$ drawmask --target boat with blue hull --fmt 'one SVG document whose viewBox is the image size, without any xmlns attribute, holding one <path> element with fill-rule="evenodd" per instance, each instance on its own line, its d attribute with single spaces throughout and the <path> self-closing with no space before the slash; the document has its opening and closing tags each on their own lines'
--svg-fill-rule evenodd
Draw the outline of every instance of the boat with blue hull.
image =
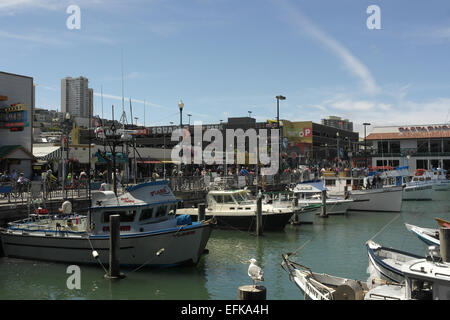
<svg viewBox="0 0 450 320">
<path fill-rule="evenodd" d="M 199 263 L 214 226 L 214 221 L 192 222 L 188 216 L 176 216 L 177 205 L 180 200 L 176 199 L 169 187 L 167 181 L 157 181 L 137 185 L 127 189 L 124 193 L 117 195 L 111 191 L 101 191 L 92 193 L 92 205 L 87 215 L 72 214 L 61 216 L 43 216 L 35 215 L 23 220 L 10 223 L 7 229 L 1 231 L 2 245 L 6 256 L 28 259 L 85 264 L 98 263 L 91 252 L 96 251 L 99 259 L 107 264 L 109 256 L 109 216 L 120 215 L 120 240 L 119 261 L 122 266 L 145 266 L 164 267 Z"/>
<path fill-rule="evenodd" d="M 419 227 L 414 225 L 408 224 L 405 223 L 407 230 L 411 232 L 415 235 L 428 246 L 440 246 L 439 234 L 439 230 L 437 229 Z"/>
</svg>

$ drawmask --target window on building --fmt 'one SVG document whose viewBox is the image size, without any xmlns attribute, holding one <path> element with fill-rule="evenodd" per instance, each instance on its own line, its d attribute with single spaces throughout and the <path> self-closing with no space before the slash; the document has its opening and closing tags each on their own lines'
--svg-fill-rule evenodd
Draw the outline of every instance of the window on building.
<svg viewBox="0 0 450 320">
<path fill-rule="evenodd" d="M 429 152 L 428 145 L 428 140 L 419 140 L 421 139 L 417 140 L 417 152 L 422 153 L 427 153 Z"/>
<path fill-rule="evenodd" d="M 428 162 L 427 160 L 423 160 L 417 159 L 416 162 L 416 168 L 419 169 L 428 169 Z"/>
<path fill-rule="evenodd" d="M 440 161 L 437 159 L 431 159 L 430 162 L 431 168 L 436 168 L 440 167 Z"/>
<path fill-rule="evenodd" d="M 388 141 L 378 141 L 378 152 L 381 153 L 388 153 Z"/>
<path fill-rule="evenodd" d="M 441 142 L 443 141 L 439 140 L 430 140 L 430 152 L 441 152 Z"/>
<path fill-rule="evenodd" d="M 400 141 L 391 141 L 390 144 L 390 153 L 400 153 Z"/>
<path fill-rule="evenodd" d="M 450 139 L 444 139 L 443 142 L 443 152 L 450 152 Z"/>
</svg>

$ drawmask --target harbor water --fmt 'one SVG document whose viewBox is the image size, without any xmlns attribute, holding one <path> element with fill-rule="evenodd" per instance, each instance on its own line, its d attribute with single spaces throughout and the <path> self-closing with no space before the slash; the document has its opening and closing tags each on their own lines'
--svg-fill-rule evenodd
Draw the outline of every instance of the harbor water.
<svg viewBox="0 0 450 320">
<path fill-rule="evenodd" d="M 450 197 L 448 192 L 439 201 L 404 201 L 401 213 L 387 212 L 359 212 L 351 211 L 344 215 L 324 217 L 316 216 L 314 224 L 289 225 L 281 232 L 266 232 L 258 238 L 254 233 L 235 230 L 214 230 L 207 246 L 209 253 L 204 255 L 197 266 L 166 269 L 142 269 L 135 271 L 128 269 L 121 270 L 126 276 L 125 280 L 111 281 L 104 278 L 105 273 L 100 265 L 80 266 L 81 274 L 80 289 L 69 289 L 67 283 L 71 273 L 67 273 L 68 264 L 17 259 L 5 257 L 0 258 L 0 299 L 45 299 L 68 300 L 76 299 L 89 300 L 107 299 L 192 300 L 237 300 L 239 286 L 253 283 L 247 274 L 249 258 L 255 258 L 264 271 L 264 285 L 267 289 L 267 300 L 294 300 L 303 299 L 301 292 L 289 279 L 288 275 L 281 267 L 281 253 L 296 252 L 295 261 L 319 273 L 324 273 L 365 281 L 368 277 L 367 271 L 368 261 L 365 242 L 372 238 L 381 245 L 421 255 L 426 254 L 426 245 L 406 229 L 404 223 L 431 228 L 438 228 L 435 217 L 450 220 Z"/>
</svg>

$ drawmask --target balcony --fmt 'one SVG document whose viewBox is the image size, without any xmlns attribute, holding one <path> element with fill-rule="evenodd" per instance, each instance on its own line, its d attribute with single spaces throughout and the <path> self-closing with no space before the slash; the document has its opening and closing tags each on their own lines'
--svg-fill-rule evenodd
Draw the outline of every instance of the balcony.
<svg viewBox="0 0 450 320">
<path fill-rule="evenodd" d="M 401 152 L 382 152 L 378 150 L 367 150 L 367 154 L 364 153 L 364 151 L 355 152 L 354 157 L 377 157 L 396 158 L 400 158 L 409 156 L 412 157 L 441 157 L 450 156 L 450 150 L 442 152 L 434 152 L 418 150 L 417 148 L 403 148 L 399 150 Z"/>
</svg>

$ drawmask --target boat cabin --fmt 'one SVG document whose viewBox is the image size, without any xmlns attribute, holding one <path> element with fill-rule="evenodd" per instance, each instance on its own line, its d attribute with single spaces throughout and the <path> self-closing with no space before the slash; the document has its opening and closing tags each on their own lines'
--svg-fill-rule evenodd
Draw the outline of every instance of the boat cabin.
<svg viewBox="0 0 450 320">
<path fill-rule="evenodd" d="M 256 202 L 251 196 L 247 190 L 215 190 L 209 192 L 206 198 L 207 206 L 207 211 L 252 211 L 256 210 Z"/>
<path fill-rule="evenodd" d="M 116 197 L 113 191 L 102 191 L 92 194 L 92 203 L 89 220 L 91 224 L 92 232 L 98 234 L 109 234 L 109 217 L 112 215 L 120 215 L 120 229 L 121 233 L 133 233 L 150 231 L 176 225 L 176 211 L 179 200 L 175 198 L 166 181 L 157 181 L 138 185 L 128 188 L 127 192 Z"/>
</svg>

